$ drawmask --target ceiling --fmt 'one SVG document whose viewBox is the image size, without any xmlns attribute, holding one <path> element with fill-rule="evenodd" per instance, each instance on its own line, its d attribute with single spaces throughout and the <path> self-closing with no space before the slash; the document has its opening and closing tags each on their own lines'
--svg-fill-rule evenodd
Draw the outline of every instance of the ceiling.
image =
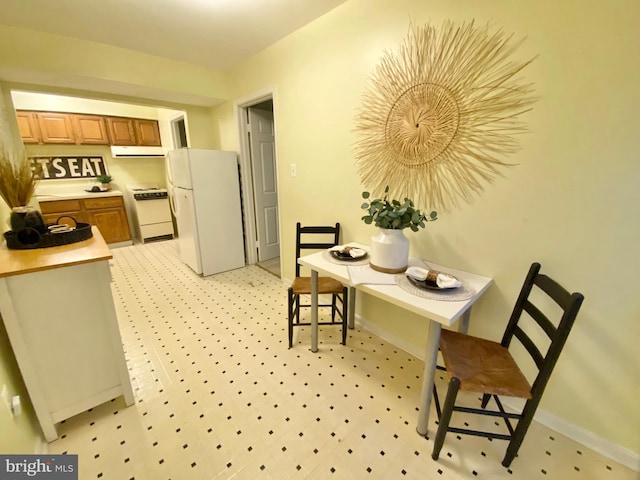
<svg viewBox="0 0 640 480">
<path fill-rule="evenodd" d="M 0 0 L 0 24 L 40 31 L 107 44 L 224 71 L 231 68 L 348 0 L 98 0 Z M 34 79 L 23 79 L 30 82 Z"/>
</svg>

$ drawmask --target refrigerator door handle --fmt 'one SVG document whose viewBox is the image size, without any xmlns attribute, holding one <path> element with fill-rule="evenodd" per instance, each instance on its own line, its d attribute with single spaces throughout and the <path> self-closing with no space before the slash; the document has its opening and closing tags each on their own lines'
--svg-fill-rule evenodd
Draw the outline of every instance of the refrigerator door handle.
<svg viewBox="0 0 640 480">
<path fill-rule="evenodd" d="M 168 191 L 169 203 L 170 209 L 174 217 L 177 217 L 177 213 L 178 215 L 175 199 L 175 188 L 171 185 Z"/>
<path fill-rule="evenodd" d="M 170 152 L 165 159 L 165 173 L 169 184 L 173 186 L 173 178 L 171 166 L 171 159 L 172 155 Z"/>
</svg>

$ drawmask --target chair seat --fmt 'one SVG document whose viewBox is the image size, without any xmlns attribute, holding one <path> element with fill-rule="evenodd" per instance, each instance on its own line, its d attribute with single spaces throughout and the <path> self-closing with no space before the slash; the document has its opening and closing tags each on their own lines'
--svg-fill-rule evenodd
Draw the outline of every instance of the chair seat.
<svg viewBox="0 0 640 480">
<path fill-rule="evenodd" d="M 499 343 L 443 329 L 440 338 L 440 348 L 448 375 L 460 379 L 460 390 L 497 395 L 501 395 L 528 399 L 531 398 L 531 386 L 507 349 Z"/>
<path fill-rule="evenodd" d="M 344 287 L 340 282 L 332 278 L 322 277 L 318 277 L 318 294 L 342 294 Z M 311 277 L 296 277 L 292 283 L 291 286 L 293 294 L 300 295 L 311 294 Z"/>
</svg>

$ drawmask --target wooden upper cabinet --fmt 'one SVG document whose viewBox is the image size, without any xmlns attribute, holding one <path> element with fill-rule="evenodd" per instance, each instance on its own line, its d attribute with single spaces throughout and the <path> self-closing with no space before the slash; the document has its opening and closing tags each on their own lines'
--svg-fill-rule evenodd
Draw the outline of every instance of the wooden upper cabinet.
<svg viewBox="0 0 640 480">
<path fill-rule="evenodd" d="M 106 117 L 107 124 L 112 145 L 119 145 L 124 146 L 137 145 L 134 126 L 134 119 L 122 117 Z"/>
<path fill-rule="evenodd" d="M 78 138 L 78 143 L 82 144 L 99 145 L 109 145 L 109 139 L 106 121 L 104 117 L 96 115 L 72 115 L 76 134 Z"/>
<path fill-rule="evenodd" d="M 26 144 L 40 143 L 40 138 L 38 122 L 35 112 L 25 111 L 18 111 L 16 115 L 18 126 L 22 140 Z"/>
<path fill-rule="evenodd" d="M 140 146 L 161 146 L 158 120 L 154 120 L 96 115 L 53 112 L 41 112 L 18 110 L 16 116 L 18 125 L 22 139 L 25 144 L 66 144 Z"/>
<path fill-rule="evenodd" d="M 135 126 L 138 145 L 145 146 L 161 146 L 161 141 L 158 122 L 154 120 L 135 119 Z"/>
<path fill-rule="evenodd" d="M 75 144 L 76 142 L 70 114 L 47 112 L 36 112 L 42 141 L 43 143 L 62 144 Z"/>
<path fill-rule="evenodd" d="M 161 146 L 161 144 L 158 121 L 154 120 L 139 119 L 122 117 L 107 117 L 107 123 L 112 145 L 129 146 L 133 145 L 140 146 Z"/>
</svg>

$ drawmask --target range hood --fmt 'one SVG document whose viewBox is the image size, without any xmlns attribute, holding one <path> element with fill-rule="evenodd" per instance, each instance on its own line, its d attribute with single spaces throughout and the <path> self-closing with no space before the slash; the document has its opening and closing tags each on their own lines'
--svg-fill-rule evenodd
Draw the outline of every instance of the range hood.
<svg viewBox="0 0 640 480">
<path fill-rule="evenodd" d="M 114 158 L 158 157 L 165 157 L 165 152 L 162 147 L 152 146 L 111 146 L 111 153 Z"/>
</svg>

